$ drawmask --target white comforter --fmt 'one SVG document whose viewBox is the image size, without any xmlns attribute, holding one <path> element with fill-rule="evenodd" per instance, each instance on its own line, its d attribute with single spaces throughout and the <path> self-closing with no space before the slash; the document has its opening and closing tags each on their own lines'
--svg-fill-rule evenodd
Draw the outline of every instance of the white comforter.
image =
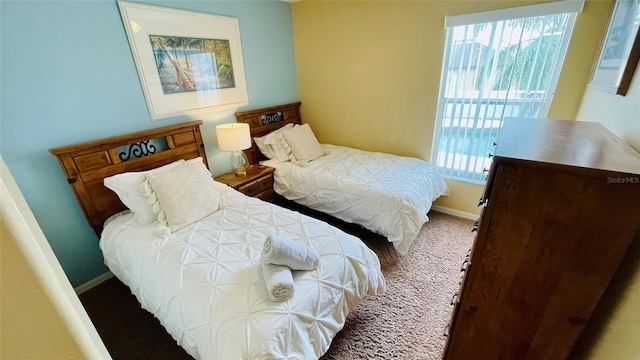
<svg viewBox="0 0 640 360">
<path fill-rule="evenodd" d="M 375 152 L 369 152 L 341 146 L 321 144 L 327 154 L 308 163 L 303 167 L 290 162 L 282 162 L 267 160 L 263 164 L 276 168 L 274 175 L 274 190 L 287 199 L 351 223 L 358 224 L 387 238 L 401 254 L 406 254 L 421 228 L 428 220 L 427 214 L 434 200 L 443 195 L 448 195 L 448 187 L 443 177 L 436 167 L 420 159 Z"/>
<path fill-rule="evenodd" d="M 327 351 L 333 337 L 343 326 L 348 312 L 365 297 L 385 291 L 385 283 L 377 256 L 358 239 L 322 222 L 254 198 L 247 197 L 224 185 L 216 183 L 221 192 L 221 209 L 202 220 L 164 238 L 158 235 L 157 224 L 134 225 L 131 214 L 116 218 L 105 227 L 100 243 L 107 266 L 124 283 L 128 286 L 144 308 L 154 314 L 173 337 L 189 354 L 198 359 L 306 359 L 317 358 Z M 268 234 L 278 234 L 313 247 L 318 251 L 321 260 L 317 271 L 294 271 L 295 295 L 286 302 L 270 302 L 259 261 L 264 240 Z"/>
</svg>

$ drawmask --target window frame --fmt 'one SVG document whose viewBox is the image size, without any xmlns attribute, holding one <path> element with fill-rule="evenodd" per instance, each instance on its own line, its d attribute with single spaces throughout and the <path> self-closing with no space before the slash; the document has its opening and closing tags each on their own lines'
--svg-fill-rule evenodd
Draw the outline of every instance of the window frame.
<svg viewBox="0 0 640 360">
<path fill-rule="evenodd" d="M 571 15 L 568 20 L 564 34 L 559 44 L 560 48 L 564 48 L 564 55 L 559 57 L 559 61 L 552 70 L 550 83 L 545 91 L 545 98 L 539 111 L 538 117 L 546 117 L 555 91 L 562 66 L 566 57 L 567 49 L 575 23 L 577 13 L 581 12 L 584 4 L 583 0 L 564 0 L 554 2 L 509 8 L 478 13 L 451 16 L 445 17 L 445 27 L 446 31 L 440 82 L 432 146 L 431 159 L 432 163 L 440 168 L 439 164 L 440 148 L 444 128 L 445 112 L 449 103 L 446 97 L 451 57 L 453 53 L 451 47 L 456 45 L 453 37 L 454 27 L 519 19 L 562 14 L 567 12 Z M 478 156 L 470 150 L 468 153 L 460 156 L 466 157 L 468 166 L 463 169 L 448 168 L 444 175 L 447 178 L 470 183 L 482 184 L 486 183 L 486 176 L 476 171 L 478 159 L 473 164 L 468 156 Z M 491 97 L 486 97 L 478 100 L 475 106 L 489 106 Z M 482 162 L 485 172 L 490 167 L 492 155 L 488 154 Z M 501 123 L 497 131 L 498 135 L 502 126 Z M 503 114 L 501 119 L 510 117 Z M 451 161 L 455 164 L 455 156 Z M 504 99 L 495 99 L 499 101 Z"/>
</svg>

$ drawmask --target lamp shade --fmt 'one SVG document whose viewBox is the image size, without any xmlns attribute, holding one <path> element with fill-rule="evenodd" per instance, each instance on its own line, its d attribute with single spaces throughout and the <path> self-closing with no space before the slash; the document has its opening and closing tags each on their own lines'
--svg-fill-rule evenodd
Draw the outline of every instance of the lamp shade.
<svg viewBox="0 0 640 360">
<path fill-rule="evenodd" d="M 218 143 L 220 149 L 226 151 L 243 150 L 251 147 L 251 140 L 249 123 L 233 123 L 231 124 L 225 124 L 216 126 L 216 132 Z"/>
</svg>

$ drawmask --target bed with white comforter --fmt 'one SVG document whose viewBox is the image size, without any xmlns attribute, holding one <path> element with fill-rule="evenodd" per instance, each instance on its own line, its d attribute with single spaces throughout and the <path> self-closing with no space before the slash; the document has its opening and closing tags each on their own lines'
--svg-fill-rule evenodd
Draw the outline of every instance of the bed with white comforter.
<svg viewBox="0 0 640 360">
<path fill-rule="evenodd" d="M 347 147 L 325 144 L 321 144 L 325 154 L 301 166 L 293 162 L 283 162 L 273 159 L 264 161 L 262 164 L 276 168 L 274 175 L 274 190 L 283 197 L 305 206 L 331 215 L 347 222 L 358 224 L 387 238 L 401 254 L 406 254 L 423 224 L 429 220 L 427 214 L 434 200 L 443 195 L 448 195 L 448 188 L 444 178 L 435 166 L 416 158 L 398 156 L 384 153 L 364 151 Z"/>
<path fill-rule="evenodd" d="M 163 236 L 155 223 L 140 225 L 132 220 L 132 214 L 116 217 L 105 226 L 100 242 L 106 263 L 115 276 L 128 286 L 144 308 L 154 314 L 173 337 L 189 354 L 198 359 L 316 359 L 326 352 L 335 334 L 343 328 L 347 313 L 366 296 L 381 293 L 386 287 L 377 256 L 358 239 L 327 224 L 306 216 L 242 194 L 220 183 L 214 183 L 220 193 L 220 210 L 178 231 Z M 270 302 L 260 264 L 262 246 L 268 234 L 276 234 L 313 247 L 321 257 L 317 271 L 294 271 L 295 295 L 286 302 Z M 348 191 L 355 191 L 355 184 L 344 187 Z"/>
</svg>

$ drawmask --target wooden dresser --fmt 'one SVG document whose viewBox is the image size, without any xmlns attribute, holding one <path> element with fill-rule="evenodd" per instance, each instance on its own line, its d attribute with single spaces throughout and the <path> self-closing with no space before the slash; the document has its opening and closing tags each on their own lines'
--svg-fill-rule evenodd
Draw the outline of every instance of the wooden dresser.
<svg viewBox="0 0 640 360">
<path fill-rule="evenodd" d="M 443 355 L 445 359 L 563 359 L 567 357 L 632 241 L 640 233 L 640 155 L 598 123 L 526 119 L 507 119 L 501 131 L 484 193 L 479 202 L 482 212 L 472 231 L 477 231 L 472 248 L 463 263 L 464 273 L 458 293 L 452 298 L 453 310 L 447 333 L 447 342 Z"/>
</svg>

